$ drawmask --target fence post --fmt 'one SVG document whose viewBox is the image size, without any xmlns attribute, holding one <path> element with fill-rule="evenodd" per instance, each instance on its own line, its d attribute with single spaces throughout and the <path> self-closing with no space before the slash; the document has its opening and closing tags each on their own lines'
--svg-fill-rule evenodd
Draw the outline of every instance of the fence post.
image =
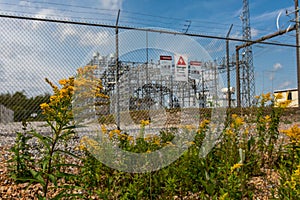
<svg viewBox="0 0 300 200">
<path fill-rule="evenodd" d="M 120 130 L 120 98 L 119 81 L 119 53 L 118 30 L 118 26 L 120 11 L 120 9 L 119 8 L 116 23 L 115 33 L 116 37 L 116 45 L 116 75 L 115 79 L 116 83 L 116 94 L 117 92 L 116 99 L 116 115 L 117 129 Z"/>
</svg>

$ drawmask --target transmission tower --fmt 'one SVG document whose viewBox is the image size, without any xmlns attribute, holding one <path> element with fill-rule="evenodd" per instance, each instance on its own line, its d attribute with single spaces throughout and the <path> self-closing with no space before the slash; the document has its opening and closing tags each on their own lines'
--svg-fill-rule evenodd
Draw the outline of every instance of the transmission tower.
<svg viewBox="0 0 300 200">
<path fill-rule="evenodd" d="M 253 98 L 255 94 L 255 82 L 254 73 L 253 58 L 252 49 L 251 45 L 244 48 L 243 47 L 242 56 L 242 60 L 240 66 L 241 71 L 240 69 L 241 75 L 240 73 L 241 91 L 241 106 L 245 107 L 247 106 L 251 106 L 252 104 Z M 251 40 L 250 16 L 249 8 L 249 4 L 248 0 L 243 0 L 243 8 L 241 18 L 242 21 L 243 37 L 244 40 Z"/>
</svg>

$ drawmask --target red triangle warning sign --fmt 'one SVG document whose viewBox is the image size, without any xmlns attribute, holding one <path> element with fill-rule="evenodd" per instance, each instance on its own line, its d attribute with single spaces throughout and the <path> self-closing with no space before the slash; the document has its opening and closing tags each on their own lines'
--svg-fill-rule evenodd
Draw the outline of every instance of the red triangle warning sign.
<svg viewBox="0 0 300 200">
<path fill-rule="evenodd" d="M 186 64 L 183 58 L 182 57 L 181 55 L 180 58 L 178 60 L 177 65 L 186 65 Z"/>
</svg>

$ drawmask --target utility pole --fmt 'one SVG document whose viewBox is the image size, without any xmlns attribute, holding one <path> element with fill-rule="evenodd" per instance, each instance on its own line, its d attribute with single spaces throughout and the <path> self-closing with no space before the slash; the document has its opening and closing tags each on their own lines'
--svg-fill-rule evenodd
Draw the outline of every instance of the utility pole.
<svg viewBox="0 0 300 200">
<path fill-rule="evenodd" d="M 227 77 L 227 85 L 228 89 L 227 93 L 228 97 L 228 107 L 231 108 L 231 98 L 230 83 L 230 76 L 229 61 L 229 40 L 228 40 L 231 30 L 233 26 L 233 24 L 231 24 L 231 25 L 228 32 L 226 36 L 227 40 L 226 38 L 226 61 Z"/>
<path fill-rule="evenodd" d="M 242 66 L 241 65 L 242 74 L 241 78 L 242 82 L 242 93 L 241 91 L 242 97 L 242 102 L 243 106 L 251 106 L 252 104 L 252 100 L 254 96 L 255 92 L 255 80 L 254 71 L 253 60 L 252 47 L 248 46 L 243 49 Z M 247 0 L 243 0 L 243 6 L 242 13 L 241 17 L 242 21 L 243 39 L 249 41 L 251 40 L 251 33 L 250 20 L 249 1 Z"/>
<path fill-rule="evenodd" d="M 146 84 L 150 83 L 149 82 L 149 72 L 148 69 L 149 71 L 148 67 L 149 59 L 149 54 L 148 39 L 148 31 L 146 31 Z"/>
<path fill-rule="evenodd" d="M 298 107 L 300 107 L 300 57 L 299 52 L 300 54 L 299 47 L 300 43 L 299 42 L 299 15 L 298 0 L 294 0 L 295 2 L 295 17 L 296 25 L 295 23 L 296 35 L 296 56 L 297 62 L 296 60 L 297 66 L 297 83 L 298 99 Z"/>
<path fill-rule="evenodd" d="M 241 99 L 240 90 L 241 92 L 240 87 L 240 74 L 239 59 L 239 50 L 237 45 L 236 48 L 236 81 L 237 97 L 237 107 L 241 107 Z"/>
<path fill-rule="evenodd" d="M 204 94 L 205 96 L 204 89 L 204 85 L 205 87 L 204 82 L 204 70 L 201 71 L 202 79 L 202 98 L 201 96 L 202 100 L 202 108 L 206 107 L 205 106 L 205 101 Z"/>
<path fill-rule="evenodd" d="M 241 45 L 237 46 L 236 47 L 236 79 L 237 97 L 237 107 L 241 107 L 241 103 L 240 84 L 240 74 L 239 57 L 239 50 L 246 47 L 254 44 L 259 43 L 265 40 L 281 35 L 285 34 L 292 31 L 296 29 L 296 26 L 293 26 L 295 27 L 284 29 L 286 30 L 280 30 L 276 32 L 262 37 L 256 40 L 247 42 Z M 298 59 L 297 59 L 298 61 L 300 60 Z M 298 53 L 297 55 L 299 55 Z M 298 41 L 299 43 L 299 40 Z"/>
</svg>

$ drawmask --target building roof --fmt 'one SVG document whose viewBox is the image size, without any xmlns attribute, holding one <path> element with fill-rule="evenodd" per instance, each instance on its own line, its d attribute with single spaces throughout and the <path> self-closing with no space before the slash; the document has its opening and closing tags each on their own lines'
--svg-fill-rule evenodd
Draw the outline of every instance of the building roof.
<svg viewBox="0 0 300 200">
<path fill-rule="evenodd" d="M 298 89 L 296 88 L 293 88 L 289 89 L 285 89 L 279 90 L 275 90 L 274 93 L 284 92 L 293 91 L 298 91 Z"/>
</svg>

